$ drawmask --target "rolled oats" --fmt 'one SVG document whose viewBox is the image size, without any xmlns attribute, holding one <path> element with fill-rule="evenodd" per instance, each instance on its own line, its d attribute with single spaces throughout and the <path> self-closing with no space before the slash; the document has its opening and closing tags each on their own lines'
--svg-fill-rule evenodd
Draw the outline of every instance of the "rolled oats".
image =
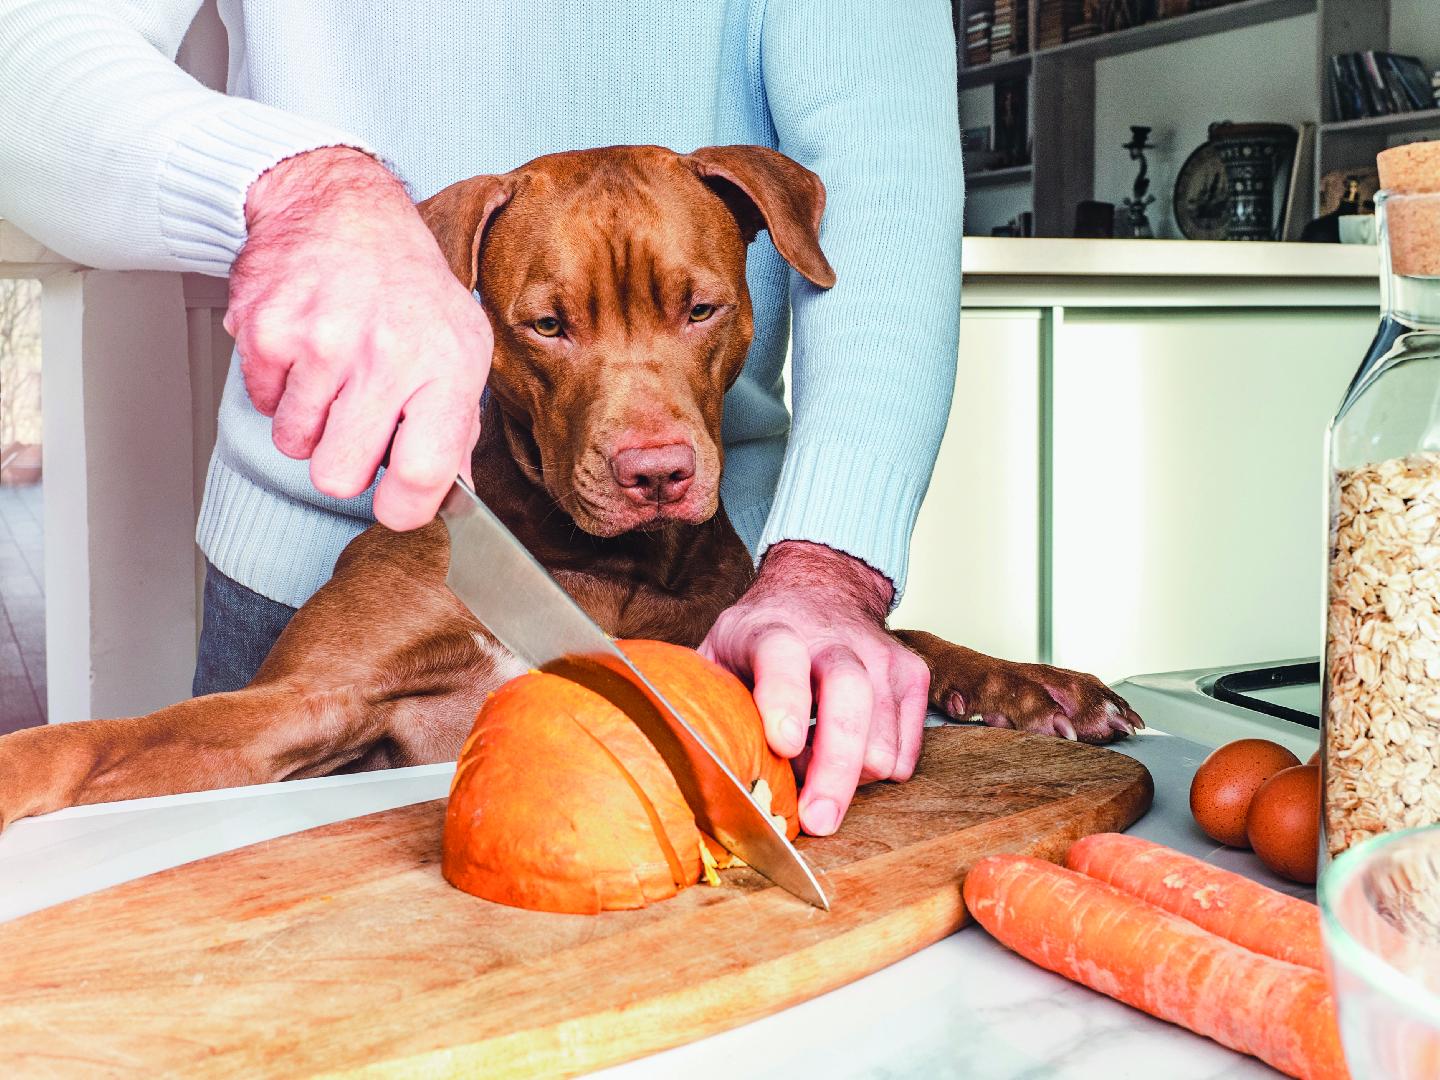
<svg viewBox="0 0 1440 1080">
<path fill-rule="evenodd" d="M 1328 853 L 1333 857 L 1360 840 L 1385 831 L 1440 821 L 1440 590 L 1440 453 L 1423 452 L 1340 472 L 1335 476 L 1327 628 L 1324 814 Z"/>
</svg>

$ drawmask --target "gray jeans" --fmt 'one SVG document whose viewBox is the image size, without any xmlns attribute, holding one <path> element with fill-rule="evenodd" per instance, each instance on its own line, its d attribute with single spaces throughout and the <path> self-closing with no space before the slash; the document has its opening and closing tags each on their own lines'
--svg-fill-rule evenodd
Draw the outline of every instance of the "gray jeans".
<svg viewBox="0 0 1440 1080">
<path fill-rule="evenodd" d="M 192 691 L 195 696 L 237 690 L 250 682 L 297 609 L 266 598 L 228 577 L 208 563 L 203 595 L 203 620 Z"/>
</svg>

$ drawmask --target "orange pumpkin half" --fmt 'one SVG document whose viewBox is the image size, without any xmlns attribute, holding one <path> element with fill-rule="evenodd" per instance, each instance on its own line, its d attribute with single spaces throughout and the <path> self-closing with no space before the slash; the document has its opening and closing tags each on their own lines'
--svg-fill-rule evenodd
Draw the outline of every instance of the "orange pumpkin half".
<svg viewBox="0 0 1440 1080">
<path fill-rule="evenodd" d="M 601 695 L 560 676 L 532 671 L 511 681 L 487 699 L 460 754 L 444 825 L 442 872 L 452 884 L 484 899 L 535 910 L 582 913 L 641 907 L 696 883 L 704 873 L 703 836 L 661 755 L 622 710 Z M 759 713 L 748 690 L 733 675 L 687 648 L 654 641 L 624 641 L 620 646 L 747 787 L 763 779 L 771 795 L 771 812 L 784 818 L 788 837 L 798 834 L 795 784 L 789 763 L 768 750 Z"/>
</svg>

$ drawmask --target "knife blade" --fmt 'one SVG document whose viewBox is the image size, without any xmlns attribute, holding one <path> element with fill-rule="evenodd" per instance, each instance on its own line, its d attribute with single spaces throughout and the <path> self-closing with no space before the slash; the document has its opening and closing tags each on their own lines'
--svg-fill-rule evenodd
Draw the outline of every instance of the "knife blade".
<svg viewBox="0 0 1440 1080">
<path fill-rule="evenodd" d="M 501 644 L 530 666 L 574 680 L 609 699 L 631 717 L 668 766 L 702 829 L 770 881 L 821 909 L 830 909 L 826 894 L 803 857 L 750 796 L 747 789 L 705 743 L 703 739 L 560 586 L 478 496 L 465 478 L 459 475 L 439 510 L 450 536 L 451 554 L 446 584 Z"/>
</svg>

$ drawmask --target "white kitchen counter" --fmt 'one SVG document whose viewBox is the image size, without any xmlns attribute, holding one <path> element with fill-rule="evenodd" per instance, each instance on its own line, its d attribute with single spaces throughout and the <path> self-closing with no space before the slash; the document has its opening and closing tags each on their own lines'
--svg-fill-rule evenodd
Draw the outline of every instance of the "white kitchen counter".
<svg viewBox="0 0 1440 1080">
<path fill-rule="evenodd" d="M 1142 309 L 1180 313 L 1217 309 L 1258 311 L 1366 308 L 1372 325 L 1378 305 L 1378 248 L 1362 245 L 1159 240 L 1116 240 L 966 237 L 962 249 L 962 307 L 967 313 L 985 309 L 1074 309 L 1092 312 Z M 966 337 L 962 323 L 962 364 Z"/>
<path fill-rule="evenodd" d="M 1267 1067 L 1039 969 L 1005 950 L 977 927 L 967 928 L 897 964 L 830 993 L 749 1025 L 597 1074 L 622 1080 L 676 1077 L 789 1077 L 822 1073 L 834 1077 L 952 1077 L 979 1080 L 1042 1077 L 1070 1080 L 1165 1077 L 1170 1080 L 1275 1076 Z M 0 921 L 183 862 L 301 829 L 445 795 L 452 766 L 442 765 L 78 808 L 19 822 L 0 837 Z M 1266 874 L 1248 854 L 1215 848 L 1188 819 L 1188 788 L 1191 774 L 1209 748 L 1152 730 L 1117 747 L 1145 763 L 1156 781 L 1156 805 L 1132 831 L 1301 894 Z"/>
<path fill-rule="evenodd" d="M 1226 278 L 1378 281 L 1378 248 L 1370 245 L 1168 240 L 1110 240 L 1042 238 L 965 237 L 962 249 L 962 269 L 967 278 L 1010 276 L 1085 277 Z"/>
</svg>

